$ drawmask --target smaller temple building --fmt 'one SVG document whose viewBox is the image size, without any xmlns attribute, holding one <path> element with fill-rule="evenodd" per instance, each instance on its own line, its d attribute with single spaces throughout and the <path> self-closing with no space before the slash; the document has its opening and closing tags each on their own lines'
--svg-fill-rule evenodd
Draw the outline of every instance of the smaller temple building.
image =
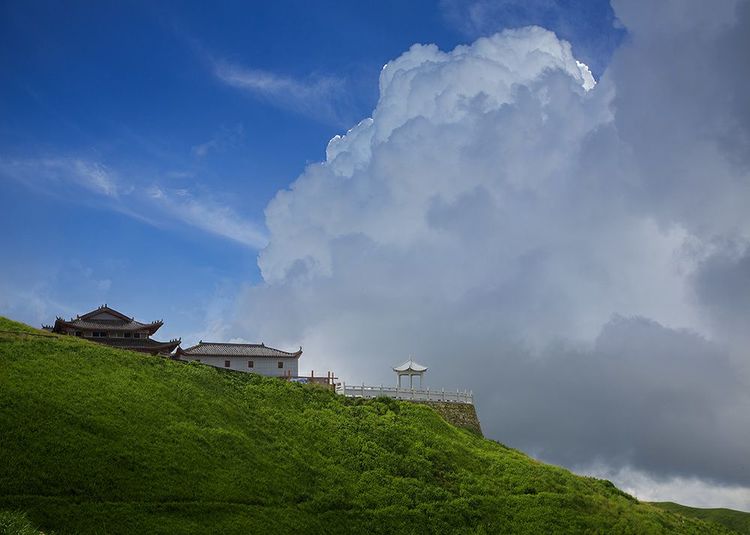
<svg viewBox="0 0 750 535">
<path fill-rule="evenodd" d="M 164 343 L 150 338 L 164 324 L 161 320 L 148 323 L 142 323 L 111 308 L 105 304 L 81 316 L 67 320 L 58 317 L 53 326 L 43 326 L 43 328 L 52 332 L 81 337 L 91 341 L 119 348 L 146 353 L 167 355 L 180 345 L 180 339 L 174 339 Z"/>
<path fill-rule="evenodd" d="M 195 361 L 217 367 L 260 374 L 266 376 L 286 377 L 293 378 L 298 376 L 298 362 L 302 352 L 302 348 L 295 352 L 289 352 L 269 347 L 262 344 L 249 344 L 206 342 L 200 341 L 197 345 L 184 349 L 178 347 L 175 357 L 180 360 Z"/>
</svg>

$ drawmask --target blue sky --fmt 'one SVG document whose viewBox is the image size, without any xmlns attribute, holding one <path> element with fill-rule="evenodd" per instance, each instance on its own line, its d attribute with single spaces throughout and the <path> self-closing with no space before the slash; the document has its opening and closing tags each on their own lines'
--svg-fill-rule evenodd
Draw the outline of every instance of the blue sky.
<svg viewBox="0 0 750 535">
<path fill-rule="evenodd" d="M 5 2 L 0 8 L 0 65 L 4 81 L 0 89 L 0 181 L 0 224 L 4 226 L 3 249 L 9 252 L 1 268 L 5 286 L 4 313 L 33 324 L 85 311 L 103 301 L 146 319 L 164 317 L 163 336 L 190 336 L 200 331 L 208 304 L 260 279 L 255 259 L 265 236 L 263 209 L 276 193 L 289 185 L 308 163 L 322 160 L 327 141 L 369 115 L 377 100 L 377 78 L 383 65 L 416 43 L 435 43 L 443 50 L 504 28 L 536 23 L 557 30 L 594 69 L 601 69 L 624 32 L 614 27 L 612 10 L 606 2 L 573 2 L 560 6 L 546 2 L 498 3 L 479 25 L 464 13 L 469 4 L 414 2 L 349 3 L 325 2 L 222 3 L 217 7 L 201 2 L 185 3 Z M 243 235 L 258 233 L 238 241 L 222 223 L 206 223 L 218 209 L 241 222 Z M 166 193 L 168 207 L 152 199 L 156 190 Z M 197 211 L 195 217 L 186 222 L 186 201 Z M 264 76 L 266 88 L 251 85 Z M 244 86 L 242 74 L 255 77 Z"/>
</svg>

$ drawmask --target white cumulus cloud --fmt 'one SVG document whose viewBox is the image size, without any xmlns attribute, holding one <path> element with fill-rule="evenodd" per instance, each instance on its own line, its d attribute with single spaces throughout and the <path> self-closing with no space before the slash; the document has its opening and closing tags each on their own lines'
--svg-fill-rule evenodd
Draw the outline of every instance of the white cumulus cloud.
<svg viewBox="0 0 750 535">
<path fill-rule="evenodd" d="M 747 67 L 743 55 L 748 4 L 713 10 L 667 2 L 652 13 L 649 2 L 617 3 L 618 15 L 632 33 L 597 84 L 566 42 L 538 27 L 506 31 L 445 53 L 433 45 L 415 45 L 385 66 L 380 74 L 380 98 L 371 116 L 328 143 L 325 161 L 308 166 L 288 190 L 280 191 L 265 210 L 270 240 L 258 259 L 265 282 L 247 288 L 238 300 L 239 313 L 228 335 L 304 346 L 307 367 L 333 370 L 348 381 L 388 382 L 391 368 L 410 354 L 430 367 L 430 386 L 474 389 L 482 422 L 488 436 L 575 468 L 594 461 L 613 470 L 641 471 L 654 478 L 682 478 L 744 490 L 750 487 L 746 444 L 750 442 L 750 368 L 737 317 L 750 319 L 750 304 L 740 290 L 750 264 L 750 181 L 748 161 Z M 729 309 L 735 321 L 723 321 Z"/>
</svg>

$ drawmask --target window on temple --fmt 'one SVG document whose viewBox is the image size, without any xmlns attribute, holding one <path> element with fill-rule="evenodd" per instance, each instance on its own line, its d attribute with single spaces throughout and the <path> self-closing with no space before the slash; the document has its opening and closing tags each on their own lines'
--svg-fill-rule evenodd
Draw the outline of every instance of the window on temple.
<svg viewBox="0 0 750 535">
<path fill-rule="evenodd" d="M 80 337 L 82 336 L 82 332 L 80 331 L 76 331 L 75 334 L 75 336 Z"/>
<path fill-rule="evenodd" d="M 229 360 L 225 360 L 224 363 L 224 367 L 229 368 L 230 366 L 230 362 Z"/>
<path fill-rule="evenodd" d="M 140 338 L 140 333 L 134 333 L 133 336 L 135 338 Z"/>
<path fill-rule="evenodd" d="M 283 368 L 283 361 L 278 361 L 278 367 L 279 369 Z"/>
<path fill-rule="evenodd" d="M 248 360 L 248 368 L 254 368 L 254 361 L 250 360 L 249 362 Z"/>
<path fill-rule="evenodd" d="M 125 332 L 124 335 L 125 338 L 130 338 L 132 335 L 133 334 L 129 332 Z"/>
</svg>

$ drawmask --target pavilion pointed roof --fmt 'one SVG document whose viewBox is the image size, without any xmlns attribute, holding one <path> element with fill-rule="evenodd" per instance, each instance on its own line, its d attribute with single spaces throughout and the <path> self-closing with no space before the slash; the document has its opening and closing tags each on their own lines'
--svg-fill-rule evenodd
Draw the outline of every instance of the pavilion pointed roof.
<svg viewBox="0 0 750 535">
<path fill-rule="evenodd" d="M 416 362 L 409 358 L 410 359 L 400 365 L 393 368 L 394 372 L 406 372 L 410 371 L 412 372 L 419 373 L 427 371 L 428 367 L 427 367 Z"/>
</svg>

